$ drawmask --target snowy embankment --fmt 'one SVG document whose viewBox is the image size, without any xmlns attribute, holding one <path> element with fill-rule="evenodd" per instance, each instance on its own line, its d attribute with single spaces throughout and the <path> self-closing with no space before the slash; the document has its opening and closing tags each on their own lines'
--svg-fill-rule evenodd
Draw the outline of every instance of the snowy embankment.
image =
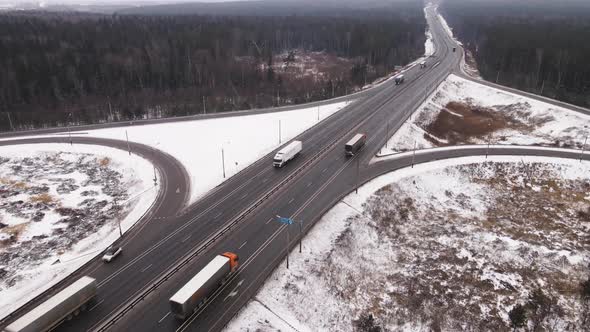
<svg viewBox="0 0 590 332">
<path fill-rule="evenodd" d="M 116 149 L 98 146 L 59 144 L 0 146 L 0 271 L 0 316 L 4 316 L 71 273 L 109 245 L 119 237 L 119 221 L 123 232 L 131 227 L 152 205 L 157 195 L 157 189 L 152 181 L 154 168 L 147 160 Z"/>
<path fill-rule="evenodd" d="M 473 82 L 451 74 L 426 101 L 422 104 L 390 139 L 380 153 L 382 155 L 417 149 L 454 145 L 471 144 L 536 145 L 582 149 L 589 133 L 590 116 L 564 108 Z"/>
<path fill-rule="evenodd" d="M 303 240 L 303 253 L 292 250 L 289 270 L 283 264 L 277 268 L 258 293 L 227 327 L 226 331 L 280 330 L 285 331 L 356 331 L 378 326 L 390 331 L 451 330 L 508 330 L 510 324 L 508 314 L 516 305 L 524 305 L 529 328 L 538 323 L 543 328 L 581 330 L 581 318 L 585 310 L 580 299 L 581 283 L 589 278 L 587 269 L 590 259 L 585 243 L 590 229 L 590 198 L 587 194 L 589 164 L 571 160 L 536 157 L 494 156 L 486 160 L 482 157 L 469 157 L 438 161 L 396 171 L 380 177 L 361 187 L 358 194 L 350 194 L 323 217 Z"/>
</svg>

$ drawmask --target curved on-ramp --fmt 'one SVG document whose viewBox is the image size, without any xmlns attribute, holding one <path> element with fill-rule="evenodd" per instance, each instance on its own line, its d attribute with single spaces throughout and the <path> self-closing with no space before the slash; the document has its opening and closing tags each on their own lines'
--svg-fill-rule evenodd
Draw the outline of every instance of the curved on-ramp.
<svg viewBox="0 0 590 332">
<path fill-rule="evenodd" d="M 73 144 L 98 145 L 118 149 L 141 156 L 151 162 L 158 171 L 159 176 L 157 180 L 158 190 L 157 197 L 150 207 L 134 225 L 124 233 L 123 237 L 115 241 L 119 245 L 126 245 L 141 232 L 148 223 L 159 218 L 177 214 L 186 207 L 190 193 L 188 173 L 182 164 L 170 155 L 154 148 L 141 144 L 109 139 L 82 137 L 63 137 L 48 137 L 0 141 L 0 146 L 55 143 L 62 144 Z M 48 298 L 69 284 L 72 280 L 88 274 L 88 272 L 94 270 L 103 263 L 94 259 L 102 253 L 99 253 L 78 269 L 48 289 L 27 302 L 0 320 L 0 327 L 32 308 L 41 301 Z"/>
</svg>

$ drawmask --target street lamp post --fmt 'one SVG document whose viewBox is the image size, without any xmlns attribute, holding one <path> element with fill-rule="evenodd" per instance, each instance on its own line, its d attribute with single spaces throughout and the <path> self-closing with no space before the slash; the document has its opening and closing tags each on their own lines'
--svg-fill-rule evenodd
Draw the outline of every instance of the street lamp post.
<svg viewBox="0 0 590 332">
<path fill-rule="evenodd" d="M 119 217 L 117 217 L 118 225 L 120 236 L 121 238 L 123 234 L 122 235 L 121 221 Z M 114 205 L 115 207 L 119 206 L 117 204 L 117 199 L 115 196 L 113 203 L 114 201 Z"/>
<path fill-rule="evenodd" d="M 224 149 L 222 145 L 221 152 L 222 160 L 222 164 L 223 178 L 227 177 L 226 176 L 225 169 L 224 152 Z"/>
<path fill-rule="evenodd" d="M 299 221 L 299 253 L 302 253 L 302 227 L 303 221 L 301 221 L 303 220 Z"/>
<path fill-rule="evenodd" d="M 588 133 L 586 136 L 582 150 L 580 154 L 580 163 L 582 160 L 585 149 L 588 137 Z"/>
<path fill-rule="evenodd" d="M 357 156 L 357 161 L 356 184 L 355 193 L 358 194 L 358 190 L 360 178 L 360 157 Z"/>
<path fill-rule="evenodd" d="M 412 163 L 411 168 L 415 167 L 414 166 L 415 161 L 416 145 L 417 144 L 415 140 L 415 142 L 412 156 Z"/>
<path fill-rule="evenodd" d="M 279 144 L 281 144 L 281 120 L 279 119 L 278 133 L 279 139 Z"/>
<path fill-rule="evenodd" d="M 128 133 L 127 130 L 125 131 L 127 144 L 128 150 L 129 155 L 131 155 L 130 145 L 128 137 Z"/>
<path fill-rule="evenodd" d="M 155 163 L 155 154 L 156 148 L 159 144 L 159 142 L 157 142 L 154 148 L 153 150 L 152 148 L 152 159 L 154 176 L 153 180 L 154 182 L 154 186 L 157 186 L 157 175 Z"/>
</svg>

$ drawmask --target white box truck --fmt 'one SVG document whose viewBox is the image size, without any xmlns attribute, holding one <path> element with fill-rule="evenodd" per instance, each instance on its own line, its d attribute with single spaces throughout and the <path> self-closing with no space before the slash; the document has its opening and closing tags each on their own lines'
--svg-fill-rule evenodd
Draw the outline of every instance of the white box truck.
<svg viewBox="0 0 590 332">
<path fill-rule="evenodd" d="M 348 156 L 353 156 L 365 145 L 366 141 L 366 135 L 361 133 L 358 133 L 350 140 L 345 144 L 345 154 Z"/>
<path fill-rule="evenodd" d="M 222 285 L 229 275 L 237 269 L 238 263 L 238 254 L 227 252 L 217 256 L 211 261 L 186 284 L 176 293 L 170 299 L 171 311 L 178 319 L 185 320 L 195 311 L 205 304 L 207 299 L 216 289 Z"/>
<path fill-rule="evenodd" d="M 97 289 L 97 284 L 95 279 L 84 276 L 52 297 L 33 309 L 5 328 L 5 332 L 45 332 L 53 329 L 63 321 L 77 315 L 86 308 L 87 304 L 95 297 Z"/>
<path fill-rule="evenodd" d="M 273 165 L 280 168 L 286 164 L 290 160 L 297 156 L 302 150 L 302 141 L 294 141 L 287 145 L 277 152 L 273 160 Z"/>
</svg>

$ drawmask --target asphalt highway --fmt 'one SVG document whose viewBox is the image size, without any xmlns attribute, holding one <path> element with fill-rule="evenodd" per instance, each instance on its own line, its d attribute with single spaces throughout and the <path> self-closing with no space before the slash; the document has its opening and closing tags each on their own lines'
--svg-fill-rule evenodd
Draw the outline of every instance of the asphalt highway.
<svg viewBox="0 0 590 332">
<path fill-rule="evenodd" d="M 98 295 L 89 311 L 61 325 L 56 331 L 108 330 L 113 331 L 219 331 L 259 289 L 269 275 L 285 257 L 287 250 L 297 244 L 299 237 L 299 225 L 286 226 L 275 221 L 275 215 L 287 216 L 302 222 L 302 233 L 307 232 L 318 219 L 343 197 L 359 185 L 379 175 L 409 165 L 411 156 L 373 163 L 369 162 L 386 140 L 449 74 L 458 70 L 461 54 L 459 47 L 455 53 L 450 50 L 457 45 L 445 32 L 432 9 L 427 9 L 427 16 L 437 50 L 425 69 L 414 67 L 405 73 L 406 82 L 397 86 L 391 80 L 356 97 L 358 101 L 329 117 L 295 138 L 303 142 L 303 153 L 281 170 L 271 167 L 274 151 L 226 181 L 194 204 L 185 207 L 189 190 L 186 172 L 173 157 L 134 143 L 131 150 L 155 162 L 159 170 L 161 190 L 155 207 L 122 241 L 125 250 L 122 256 L 111 264 L 103 264 L 95 260 L 79 271 L 75 276 L 88 275 L 97 279 L 99 284 Z M 216 255 L 226 251 L 237 252 L 240 257 L 240 267 L 227 283 L 215 292 L 205 306 L 184 322 L 177 321 L 170 313 L 168 299 Z M 482 148 L 484 150 L 457 151 L 435 150 L 416 156 L 415 163 L 466 155 L 497 154 L 541 154 L 538 150 Z M 366 147 L 354 157 L 348 158 L 344 155 L 344 143 L 359 131 L 368 135 Z M 103 144 L 125 149 L 127 143 L 75 137 L 74 144 Z M 561 157 L 580 158 L 578 154 L 563 152 L 547 152 Z M 35 143 L 55 141 L 56 137 L 43 140 L 23 140 L 19 143 Z M 15 141 L 5 141 L 0 144 L 15 144 Z"/>
</svg>

